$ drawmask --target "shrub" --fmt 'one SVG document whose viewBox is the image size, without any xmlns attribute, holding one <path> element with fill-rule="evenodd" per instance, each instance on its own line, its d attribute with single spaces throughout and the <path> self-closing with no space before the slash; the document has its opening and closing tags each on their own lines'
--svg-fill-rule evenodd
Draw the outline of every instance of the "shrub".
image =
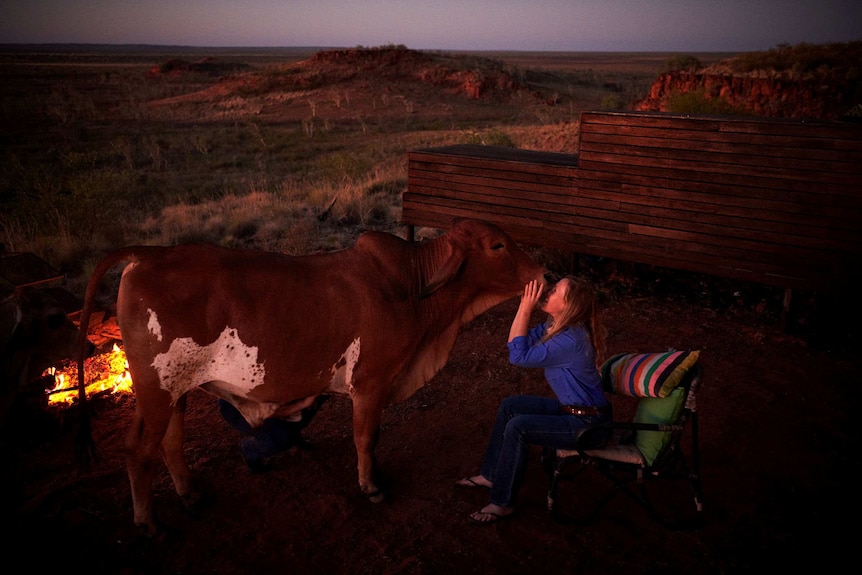
<svg viewBox="0 0 862 575">
<path fill-rule="evenodd" d="M 862 103 L 855 105 L 851 107 L 842 115 L 841 119 L 846 120 L 858 121 L 862 121 Z"/>
<path fill-rule="evenodd" d="M 343 152 L 336 152 L 322 156 L 315 162 L 318 176 L 323 179 L 333 182 L 352 181 L 360 178 L 367 173 L 373 168 L 373 163 L 371 159 L 360 155 L 353 151 L 345 151 Z"/>
<path fill-rule="evenodd" d="M 517 147 L 515 143 L 509 135 L 498 129 L 492 129 L 483 133 L 473 132 L 469 132 L 465 137 L 463 143 L 513 148 Z"/>
<path fill-rule="evenodd" d="M 820 76 L 830 74 L 835 76 L 852 80 L 857 76 L 856 65 L 862 58 L 862 41 L 845 43 L 835 43 L 820 45 L 801 43 L 796 45 L 780 44 L 768 51 L 754 52 L 740 55 L 731 60 L 730 66 L 733 73 L 742 74 L 756 71 L 777 72 L 786 72 L 798 77 L 809 75 Z"/>
<path fill-rule="evenodd" d="M 619 96 L 615 95 L 608 95 L 603 97 L 600 105 L 601 109 L 606 110 L 619 110 L 624 109 L 625 105 L 623 101 Z"/>
<path fill-rule="evenodd" d="M 670 72 L 679 70 L 690 71 L 696 70 L 702 67 L 700 60 L 693 56 L 687 55 L 678 55 L 668 59 L 665 63 L 663 71 L 666 72 Z"/>
<path fill-rule="evenodd" d="M 673 93 L 667 99 L 665 104 L 668 111 L 675 113 L 686 114 L 719 115 L 750 115 L 748 112 L 741 108 L 733 106 L 721 97 L 707 97 L 705 89 L 701 88 L 694 91 Z"/>
</svg>

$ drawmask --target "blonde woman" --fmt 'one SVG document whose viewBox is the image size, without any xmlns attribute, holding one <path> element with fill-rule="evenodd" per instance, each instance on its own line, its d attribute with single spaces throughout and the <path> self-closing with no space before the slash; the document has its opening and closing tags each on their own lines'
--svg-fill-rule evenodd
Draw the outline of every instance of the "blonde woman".
<svg viewBox="0 0 862 575">
<path fill-rule="evenodd" d="M 510 362 L 514 365 L 531 368 L 544 368 L 545 377 L 556 397 L 532 396 L 515 396 L 504 399 L 498 408 L 495 425 L 490 438 L 479 474 L 458 480 L 456 484 L 467 487 L 484 487 L 490 489 L 489 504 L 469 517 L 478 523 L 492 523 L 511 515 L 524 477 L 531 445 L 557 449 L 575 447 L 577 432 L 586 425 L 612 420 L 611 408 L 602 390 L 600 373 L 597 366 L 605 350 L 604 332 L 596 312 L 594 290 L 588 282 L 568 275 L 560 280 L 548 291 L 547 298 L 542 301 L 543 286 L 534 280 L 527 284 L 510 329 L 508 344 Z M 530 329 L 529 324 L 532 311 L 541 301 L 541 310 L 548 314 L 547 320 Z M 605 441 L 607 433 L 599 433 L 589 438 L 597 445 Z"/>
</svg>

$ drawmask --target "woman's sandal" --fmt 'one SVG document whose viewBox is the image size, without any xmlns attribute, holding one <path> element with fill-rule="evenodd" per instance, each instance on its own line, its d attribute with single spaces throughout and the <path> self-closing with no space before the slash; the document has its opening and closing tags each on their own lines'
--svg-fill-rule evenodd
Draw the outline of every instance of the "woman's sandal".
<svg viewBox="0 0 862 575">
<path fill-rule="evenodd" d="M 503 514 L 487 511 L 478 511 L 473 513 L 469 517 L 473 522 L 481 524 L 491 524 L 510 517 L 514 514 L 512 513 Z"/>
<path fill-rule="evenodd" d="M 474 481 L 474 477 L 478 476 L 468 476 L 463 478 L 456 481 L 456 485 L 473 488 L 473 487 L 477 487 L 490 488 L 490 487 L 480 483 Z"/>
</svg>

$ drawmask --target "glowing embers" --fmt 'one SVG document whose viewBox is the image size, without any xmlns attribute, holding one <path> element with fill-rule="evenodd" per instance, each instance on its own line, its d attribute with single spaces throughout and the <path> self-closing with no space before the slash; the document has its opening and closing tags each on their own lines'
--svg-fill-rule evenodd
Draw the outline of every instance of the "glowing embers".
<svg viewBox="0 0 862 575">
<path fill-rule="evenodd" d="M 88 397 L 96 394 L 107 393 L 132 393 L 132 383 L 124 351 L 115 343 L 111 351 L 87 358 L 84 362 L 86 391 Z M 76 362 L 72 362 L 63 368 L 50 368 L 42 375 L 47 376 L 53 375 L 55 383 L 52 389 L 47 390 L 49 404 L 71 404 L 78 400 L 78 371 Z"/>
</svg>

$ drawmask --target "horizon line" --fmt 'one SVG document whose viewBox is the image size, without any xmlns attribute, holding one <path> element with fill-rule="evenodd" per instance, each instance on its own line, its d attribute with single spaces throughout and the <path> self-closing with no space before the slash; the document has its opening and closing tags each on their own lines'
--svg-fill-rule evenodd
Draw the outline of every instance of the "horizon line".
<svg viewBox="0 0 862 575">
<path fill-rule="evenodd" d="M 294 46 L 216 45 L 157 44 L 141 43 L 60 42 L 59 42 L 0 42 L 0 50 L 13 48 L 17 49 L 28 48 L 51 48 L 56 49 L 67 48 L 161 49 L 210 50 L 260 50 L 264 51 L 287 50 L 330 50 L 363 48 L 370 49 L 393 47 L 400 47 L 419 52 L 431 52 L 438 51 L 480 53 L 616 53 L 642 54 L 646 53 L 663 54 L 697 53 L 704 54 L 736 54 L 753 51 L 751 50 L 693 50 L 689 51 L 669 50 L 590 50 L 582 49 L 560 50 L 547 50 L 500 48 L 496 49 L 432 48 L 414 48 L 401 44 L 373 46 L 332 46 L 298 45 Z M 752 50 L 756 52 L 765 50 Z"/>
</svg>

